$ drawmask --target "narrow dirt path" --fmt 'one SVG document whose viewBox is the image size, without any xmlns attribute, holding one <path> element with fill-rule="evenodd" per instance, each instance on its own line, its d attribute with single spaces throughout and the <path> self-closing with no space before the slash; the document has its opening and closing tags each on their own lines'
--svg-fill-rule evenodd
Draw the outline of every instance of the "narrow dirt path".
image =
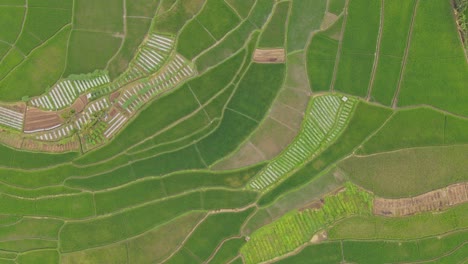
<svg viewBox="0 0 468 264">
<path fill-rule="evenodd" d="M 416 0 L 415 4 L 414 5 L 413 15 L 411 19 L 411 22 L 409 31 L 407 39 L 407 43 L 405 48 L 404 55 L 402 60 L 402 64 L 399 78 L 398 83 L 397 89 L 392 100 L 392 107 L 396 109 L 398 102 L 398 98 L 403 80 L 404 75 L 407 63 L 408 56 L 410 47 L 411 45 L 411 41 L 413 32 L 415 17 L 416 17 L 417 9 L 420 0 Z"/>
<path fill-rule="evenodd" d="M 367 92 L 366 101 L 370 101 L 372 91 L 373 87 L 378 64 L 379 63 L 380 51 L 381 42 L 384 23 L 384 6 L 385 0 L 381 0 L 380 19 L 379 29 L 378 34 L 375 54 L 374 61 L 371 73 L 371 79 L 370 79 L 368 88 Z"/>
<path fill-rule="evenodd" d="M 346 27 L 347 19 L 348 15 L 348 11 L 349 1 L 351 0 L 346 0 L 343 12 L 343 21 L 340 36 L 340 40 L 338 46 L 338 48 L 335 60 L 335 64 L 334 66 L 332 80 L 330 86 L 330 91 L 333 92 L 335 91 L 335 85 L 337 77 L 338 68 L 341 56 L 343 40 Z"/>
</svg>

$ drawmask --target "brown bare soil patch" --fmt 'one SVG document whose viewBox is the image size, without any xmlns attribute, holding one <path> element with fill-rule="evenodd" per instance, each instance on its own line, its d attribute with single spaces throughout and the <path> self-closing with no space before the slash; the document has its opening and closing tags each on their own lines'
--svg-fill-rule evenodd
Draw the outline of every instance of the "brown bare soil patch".
<svg viewBox="0 0 468 264">
<path fill-rule="evenodd" d="M 332 13 L 326 12 L 324 18 L 320 27 L 321 30 L 324 30 L 328 28 L 332 25 L 338 20 L 338 16 Z"/>
<path fill-rule="evenodd" d="M 44 111 L 33 107 L 29 107 L 26 112 L 24 128 L 24 132 L 31 132 L 35 131 L 51 129 L 58 126 L 62 124 L 62 120 L 58 113 L 54 111 Z"/>
<path fill-rule="evenodd" d="M 112 103 L 119 98 L 120 94 L 120 91 L 117 91 L 111 94 L 109 99 L 111 103 Z"/>
<path fill-rule="evenodd" d="M 66 152 L 75 151 L 79 150 L 79 144 L 78 140 L 75 136 L 74 138 L 68 141 L 64 142 L 43 142 L 25 138 L 21 147 L 23 149 L 33 151 L 44 152 L 61 153 Z"/>
<path fill-rule="evenodd" d="M 256 49 L 253 57 L 254 61 L 258 63 L 284 63 L 285 61 L 285 53 L 284 49 Z"/>
<path fill-rule="evenodd" d="M 72 104 L 71 108 L 75 110 L 76 113 L 81 113 L 85 108 L 88 103 L 88 100 L 86 95 L 82 95 Z"/>
<path fill-rule="evenodd" d="M 378 198 L 374 199 L 374 214 L 386 216 L 404 216 L 411 215 L 422 212 L 435 211 L 439 211 L 455 205 L 463 203 L 468 201 L 468 182 L 464 183 L 456 184 L 447 187 L 429 192 L 412 198 L 390 199 Z"/>
<path fill-rule="evenodd" d="M 313 244 L 317 244 L 322 242 L 328 239 L 328 235 L 326 231 L 320 231 L 314 235 L 310 241 Z"/>
</svg>

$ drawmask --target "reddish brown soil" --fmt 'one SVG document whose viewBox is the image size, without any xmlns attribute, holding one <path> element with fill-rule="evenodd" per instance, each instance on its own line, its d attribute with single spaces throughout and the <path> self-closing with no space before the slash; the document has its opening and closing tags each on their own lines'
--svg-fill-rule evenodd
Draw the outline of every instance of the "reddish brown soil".
<svg viewBox="0 0 468 264">
<path fill-rule="evenodd" d="M 120 91 L 117 91 L 111 94 L 109 99 L 111 103 L 115 101 L 120 95 Z"/>
<path fill-rule="evenodd" d="M 59 153 L 79 150 L 79 143 L 77 140 L 73 140 L 65 143 L 45 142 L 41 142 L 29 139 L 24 139 L 24 141 L 21 147 L 22 149 L 34 151 Z"/>
<path fill-rule="evenodd" d="M 86 95 L 82 95 L 75 101 L 71 107 L 71 108 L 75 110 L 76 113 L 81 113 L 84 109 L 88 103 L 88 99 L 87 99 Z"/>
<path fill-rule="evenodd" d="M 433 191 L 411 198 L 392 199 L 376 198 L 374 201 L 374 214 L 386 216 L 403 216 L 412 215 L 420 212 L 435 211 L 442 210 L 451 206 L 463 203 L 468 201 L 468 183 L 453 184 L 445 188 Z"/>
<path fill-rule="evenodd" d="M 13 104 L 8 104 L 2 105 L 0 106 L 11 110 L 17 112 L 22 113 L 24 114 L 26 110 L 26 104 L 21 102 L 20 102 Z"/>
<path fill-rule="evenodd" d="M 58 125 L 62 124 L 63 121 L 58 113 L 54 111 L 44 111 L 33 107 L 29 107 L 26 112 L 24 130 L 26 132 L 34 131 L 44 129 L 49 129 Z"/>
<path fill-rule="evenodd" d="M 260 63 L 284 63 L 285 61 L 285 53 L 284 49 L 256 49 L 254 53 L 254 61 Z"/>
</svg>

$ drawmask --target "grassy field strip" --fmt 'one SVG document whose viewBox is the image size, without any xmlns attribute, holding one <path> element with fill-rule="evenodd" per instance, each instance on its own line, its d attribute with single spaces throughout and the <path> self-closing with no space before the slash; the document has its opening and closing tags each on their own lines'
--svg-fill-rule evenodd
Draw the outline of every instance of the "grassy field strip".
<svg viewBox="0 0 468 264">
<path fill-rule="evenodd" d="M 294 211 L 288 214 L 276 221 L 259 229 L 253 233 L 247 243 L 242 247 L 241 252 L 245 259 L 246 263 L 257 263 L 268 260 L 294 250 L 302 244 L 310 240 L 313 234 L 321 229 L 325 228 L 337 220 L 352 215 L 366 215 L 371 214 L 372 210 L 373 199 L 372 195 L 359 189 L 355 186 L 351 184 L 347 184 L 345 190 L 340 192 L 335 195 L 325 197 L 324 205 L 319 209 L 305 209 L 302 211 Z"/>
<path fill-rule="evenodd" d="M 370 80 L 368 86 L 366 100 L 369 101 L 371 96 L 373 86 L 375 78 L 378 63 L 381 55 L 380 52 L 380 48 L 382 39 L 384 22 L 384 0 L 381 0 L 380 16 L 379 27 L 376 45 L 374 57 L 374 60 L 372 68 Z"/>
<path fill-rule="evenodd" d="M 335 91 L 335 84 L 338 77 L 338 70 L 341 56 L 343 47 L 343 42 L 345 31 L 347 24 L 348 15 L 349 1 L 351 0 L 345 0 L 345 3 L 343 11 L 343 19 L 341 27 L 337 50 L 335 57 L 334 67 L 333 68 L 333 72 L 330 84 L 330 91 L 333 92 Z"/>
<path fill-rule="evenodd" d="M 399 75 L 397 89 L 396 87 L 395 93 L 392 100 L 392 107 L 395 109 L 398 103 L 398 99 L 403 81 L 408 58 L 410 49 L 413 32 L 415 21 L 416 14 L 418 9 L 419 0 L 415 0 L 413 15 L 412 14 L 409 31 L 406 42 L 406 46 L 404 52 L 402 61 L 401 70 Z"/>
<path fill-rule="evenodd" d="M 299 166 L 315 156 L 333 142 L 341 133 L 344 129 L 350 117 L 356 102 L 355 98 L 342 97 L 338 95 L 329 95 L 317 97 L 312 99 L 306 116 L 299 134 L 294 141 L 257 176 L 250 184 L 251 188 L 262 190 L 280 180 L 281 176 L 287 174 L 292 171 L 295 167 Z"/>
</svg>

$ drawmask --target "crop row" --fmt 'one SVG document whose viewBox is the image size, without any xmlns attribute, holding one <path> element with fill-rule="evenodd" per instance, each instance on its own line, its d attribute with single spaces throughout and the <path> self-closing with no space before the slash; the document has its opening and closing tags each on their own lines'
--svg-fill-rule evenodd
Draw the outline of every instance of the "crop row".
<svg viewBox="0 0 468 264">
<path fill-rule="evenodd" d="M 253 233 L 249 240 L 244 246 L 241 251 L 247 263 L 258 263 L 282 255 L 295 249 L 304 243 L 310 240 L 313 235 L 318 231 L 326 227 L 339 219 L 352 215 L 368 215 L 372 213 L 373 203 L 373 196 L 369 193 L 358 188 L 350 183 L 346 183 L 346 187 L 343 191 L 331 196 L 326 196 L 323 206 L 319 209 L 306 209 L 302 211 L 294 211 L 287 214 L 278 220 L 260 229 Z"/>
<path fill-rule="evenodd" d="M 257 189 L 264 189 L 277 181 L 284 175 L 292 171 L 310 158 L 315 156 L 335 139 L 340 135 L 347 123 L 356 102 L 358 102 L 354 99 L 336 95 L 327 95 L 314 98 L 311 103 L 311 107 L 306 116 L 301 131 L 292 144 L 263 170 L 262 170 L 250 184 L 250 187 Z"/>
</svg>

